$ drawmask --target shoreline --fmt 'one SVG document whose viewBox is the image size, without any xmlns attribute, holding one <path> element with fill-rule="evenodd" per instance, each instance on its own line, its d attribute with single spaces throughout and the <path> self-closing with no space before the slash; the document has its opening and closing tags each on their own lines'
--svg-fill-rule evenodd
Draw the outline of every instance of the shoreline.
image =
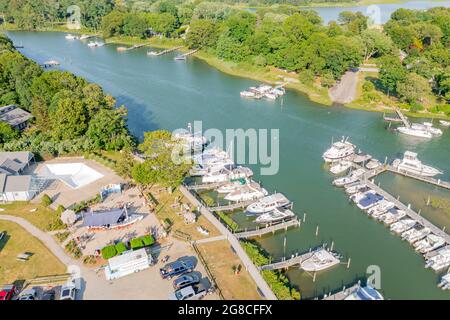
<svg viewBox="0 0 450 320">
<path fill-rule="evenodd" d="M 328 89 L 321 87 L 314 86 L 309 86 L 301 82 L 298 78 L 298 74 L 293 74 L 268 66 L 263 68 L 231 62 L 225 61 L 211 55 L 204 51 L 200 50 L 192 56 L 197 58 L 219 71 L 228 75 L 252 80 L 270 84 L 274 84 L 282 82 L 286 83 L 285 87 L 298 93 L 303 95 L 313 102 L 327 107 L 331 107 L 337 105 L 350 109 L 373 112 L 384 113 L 395 113 L 393 109 L 388 107 L 368 107 L 354 102 L 358 99 L 343 105 L 334 103 L 328 95 Z M 182 39 L 157 38 L 145 39 L 140 39 L 132 37 L 111 37 L 104 40 L 105 44 L 128 45 L 144 44 L 144 45 L 160 49 L 169 49 L 177 46 L 184 45 L 179 51 L 185 52 L 189 51 Z M 416 113 L 405 110 L 401 110 L 406 116 L 413 118 L 436 119 L 450 120 L 450 116 L 428 112 L 422 112 Z M 53 28 L 51 29 L 39 30 L 35 32 L 54 32 L 80 34 L 92 34 L 97 35 L 102 38 L 102 36 L 92 31 L 71 30 L 60 28 Z M 11 31 L 28 31 L 17 29 L 2 29 L 6 32 Z"/>
</svg>

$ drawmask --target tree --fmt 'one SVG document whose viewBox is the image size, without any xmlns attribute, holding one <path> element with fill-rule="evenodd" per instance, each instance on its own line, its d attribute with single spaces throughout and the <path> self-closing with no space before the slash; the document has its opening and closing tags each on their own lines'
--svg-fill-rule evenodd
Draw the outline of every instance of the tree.
<svg viewBox="0 0 450 320">
<path fill-rule="evenodd" d="M 3 144 L 15 139 L 19 136 L 19 132 L 13 128 L 8 124 L 4 122 L 0 122 L 0 144 Z"/>
<path fill-rule="evenodd" d="M 428 81 L 424 78 L 414 73 L 409 73 L 406 77 L 404 81 L 398 84 L 397 91 L 401 99 L 408 102 L 412 104 L 419 102 L 423 102 L 427 96 L 431 93 L 431 89 Z"/>
<path fill-rule="evenodd" d="M 115 10 L 103 17 L 101 29 L 104 37 L 107 38 L 116 35 L 120 35 L 123 31 L 124 22 L 125 14 L 122 12 Z"/>
<path fill-rule="evenodd" d="M 85 132 L 87 128 L 87 115 L 86 109 L 82 103 L 82 102 L 73 98 L 67 98 L 59 101 L 56 112 L 51 115 L 52 129 L 52 135 L 55 140 L 64 140 L 71 139 L 82 136 Z"/>
<path fill-rule="evenodd" d="M 138 37 L 142 38 L 145 37 L 146 32 L 148 28 L 148 23 L 146 19 L 142 14 L 130 13 L 126 15 L 124 19 L 123 30 L 124 35 Z"/>
<path fill-rule="evenodd" d="M 388 53 L 392 52 L 394 46 L 391 39 L 383 33 L 375 29 L 367 29 L 362 32 L 361 35 L 362 42 L 364 46 L 364 60 L 366 61 L 371 58 L 375 56 L 381 56 Z"/>
<path fill-rule="evenodd" d="M 132 171 L 135 164 L 134 156 L 129 148 L 122 150 L 118 159 L 116 163 L 115 170 L 120 176 L 127 178 L 132 178 Z"/>
<path fill-rule="evenodd" d="M 392 93 L 396 93 L 398 83 L 403 82 L 406 76 L 406 72 L 404 68 L 401 63 L 399 58 L 394 56 L 386 56 L 380 60 L 380 81 L 383 86 L 386 90 L 388 94 Z"/>
<path fill-rule="evenodd" d="M 313 32 L 315 28 L 313 24 L 309 20 L 303 16 L 299 14 L 295 14 L 285 19 L 283 26 L 286 36 L 290 37 L 291 41 L 300 41 L 308 39 Z"/>
<path fill-rule="evenodd" d="M 186 42 L 190 48 L 214 47 L 217 41 L 217 35 L 215 25 L 212 21 L 200 19 L 193 21 L 190 25 L 189 30 L 186 36 Z"/>
</svg>

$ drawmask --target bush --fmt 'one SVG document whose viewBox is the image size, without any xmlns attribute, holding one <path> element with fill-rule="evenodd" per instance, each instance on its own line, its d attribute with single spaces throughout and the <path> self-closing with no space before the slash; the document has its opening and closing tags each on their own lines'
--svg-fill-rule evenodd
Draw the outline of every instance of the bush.
<svg viewBox="0 0 450 320">
<path fill-rule="evenodd" d="M 128 249 L 124 243 L 120 242 L 115 245 L 115 248 L 118 255 L 119 253 L 119 255 L 128 250 Z"/>
<path fill-rule="evenodd" d="M 93 255 L 88 255 L 83 258 L 83 264 L 95 264 L 97 261 L 97 257 L 96 257 Z"/>
<path fill-rule="evenodd" d="M 50 206 L 52 203 L 53 202 L 51 198 L 46 194 L 45 193 L 42 197 L 41 202 L 42 205 L 46 207 Z"/>
<path fill-rule="evenodd" d="M 66 251 L 72 255 L 73 257 L 77 259 L 81 257 L 82 255 L 82 253 L 75 240 L 72 240 L 68 242 L 65 247 Z"/>
<path fill-rule="evenodd" d="M 56 211 L 61 214 L 61 213 L 65 211 L 65 207 L 62 205 L 58 205 L 57 210 Z"/>
<path fill-rule="evenodd" d="M 63 242 L 69 237 L 70 233 L 69 231 L 65 231 L 65 232 L 56 233 L 55 236 L 58 240 L 58 241 L 62 243 Z"/>
<path fill-rule="evenodd" d="M 145 247 L 146 246 L 150 246 L 154 244 L 155 242 L 155 238 L 154 240 L 153 236 L 149 235 L 144 235 L 146 236 L 142 236 L 141 239 Z"/>
<path fill-rule="evenodd" d="M 114 245 L 110 245 L 101 249 L 101 254 L 103 258 L 103 259 L 107 260 L 117 255 L 117 251 L 115 246 Z"/>
<path fill-rule="evenodd" d="M 142 240 L 140 239 L 142 238 L 135 238 L 130 241 L 130 243 L 131 249 L 136 250 L 144 247 L 144 244 Z"/>
<path fill-rule="evenodd" d="M 67 225 L 63 223 L 61 219 L 58 218 L 56 219 L 47 225 L 46 231 L 50 231 L 61 230 L 67 228 Z"/>
<path fill-rule="evenodd" d="M 375 85 L 371 82 L 369 81 L 365 81 L 362 87 L 364 92 L 370 92 L 374 90 L 375 89 Z"/>
<path fill-rule="evenodd" d="M 234 220 L 224 213 L 222 212 L 217 212 L 217 214 L 220 218 L 227 226 L 231 228 L 231 230 L 235 231 L 237 230 L 239 226 Z"/>
</svg>

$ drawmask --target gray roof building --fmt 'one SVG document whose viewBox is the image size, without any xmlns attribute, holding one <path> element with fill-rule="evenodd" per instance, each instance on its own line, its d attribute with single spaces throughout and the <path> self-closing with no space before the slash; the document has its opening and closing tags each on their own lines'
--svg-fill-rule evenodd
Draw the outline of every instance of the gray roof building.
<svg viewBox="0 0 450 320">
<path fill-rule="evenodd" d="M 119 223 L 127 216 L 127 212 L 125 206 L 124 208 L 112 209 L 113 210 L 95 212 L 91 211 L 83 215 L 83 226 L 90 227 L 94 227 L 111 226 L 115 225 Z"/>
<path fill-rule="evenodd" d="M 34 157 L 33 153 L 26 151 L 21 152 L 0 152 L 0 173 L 9 174 L 17 174 L 21 172 L 30 162 Z"/>
<path fill-rule="evenodd" d="M 33 117 L 32 114 L 20 108 L 15 105 L 8 105 L 6 106 L 0 107 L 0 121 L 6 122 L 13 127 L 20 130 L 25 128 L 27 126 L 27 122 Z"/>
</svg>

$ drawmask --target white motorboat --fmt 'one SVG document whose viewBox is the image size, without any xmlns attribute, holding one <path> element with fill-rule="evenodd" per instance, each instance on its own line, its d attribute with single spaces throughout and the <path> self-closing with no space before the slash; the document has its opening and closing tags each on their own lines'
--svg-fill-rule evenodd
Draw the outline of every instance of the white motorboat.
<svg viewBox="0 0 450 320">
<path fill-rule="evenodd" d="M 87 46 L 92 48 L 95 47 L 100 47 L 104 45 L 105 44 L 100 42 L 94 41 L 90 41 L 87 45 Z"/>
<path fill-rule="evenodd" d="M 300 268 L 308 272 L 315 272 L 324 270 L 332 267 L 339 264 L 340 260 L 334 255 L 330 252 L 323 248 L 313 252 L 310 257 L 301 262 Z"/>
<path fill-rule="evenodd" d="M 149 56 L 157 56 L 158 54 L 158 52 L 156 51 L 148 51 L 147 54 Z"/>
<path fill-rule="evenodd" d="M 364 184 L 357 183 L 357 184 L 352 185 L 345 187 L 345 191 L 348 195 L 352 195 L 359 192 L 364 192 L 368 191 L 368 187 Z"/>
<path fill-rule="evenodd" d="M 392 202 L 385 200 L 381 200 L 377 205 L 373 207 L 368 210 L 368 214 L 375 218 L 377 218 L 381 215 L 385 213 L 389 210 L 394 208 L 395 206 L 396 205 Z"/>
<path fill-rule="evenodd" d="M 264 97 L 270 100 L 275 100 L 277 99 L 277 95 L 271 91 L 266 93 L 265 92 Z"/>
<path fill-rule="evenodd" d="M 426 268 L 430 268 L 430 267 L 435 271 L 439 271 L 450 266 L 450 248 L 448 247 L 441 249 L 437 250 L 437 254 L 429 258 L 425 266 Z"/>
<path fill-rule="evenodd" d="M 361 176 L 362 175 L 367 171 L 363 169 L 358 169 L 354 171 L 348 176 L 336 179 L 333 181 L 333 185 L 338 186 L 336 187 L 341 187 L 357 182 Z"/>
<path fill-rule="evenodd" d="M 349 197 L 349 199 L 353 201 L 355 203 L 359 202 L 362 199 L 368 194 L 370 193 L 375 194 L 376 192 L 374 190 L 370 189 L 366 191 L 361 191 L 354 194 Z"/>
<path fill-rule="evenodd" d="M 378 194 L 375 192 L 366 192 L 363 198 L 356 202 L 356 204 L 360 209 L 365 211 L 373 207 L 385 198 L 383 196 Z"/>
<path fill-rule="evenodd" d="M 366 286 L 364 287 L 360 287 L 358 288 L 344 299 L 345 300 L 352 300 L 367 301 L 384 300 L 384 297 L 375 289 L 370 286 Z"/>
<path fill-rule="evenodd" d="M 252 98 L 256 97 L 256 93 L 252 91 L 241 91 L 240 94 L 241 97 Z"/>
<path fill-rule="evenodd" d="M 450 288 L 450 272 L 448 273 L 442 277 L 438 285 L 438 287 L 444 290 L 449 290 Z"/>
<path fill-rule="evenodd" d="M 431 231 L 429 228 L 425 227 L 421 228 L 423 227 L 417 225 L 416 226 L 407 231 L 403 232 L 401 236 L 403 240 L 405 240 L 412 244 L 415 242 L 420 240 L 427 236 L 427 235 L 431 233 Z"/>
<path fill-rule="evenodd" d="M 398 220 L 400 221 L 394 223 L 390 226 L 390 230 L 395 233 L 398 234 L 400 234 L 412 228 L 416 225 L 417 221 L 416 221 L 412 219 L 405 219 L 401 220 Z"/>
<path fill-rule="evenodd" d="M 429 132 L 433 135 L 437 136 L 441 136 L 443 133 L 441 129 L 433 127 L 433 124 L 430 122 L 424 122 L 423 124 L 426 128 L 428 132 Z"/>
<path fill-rule="evenodd" d="M 353 162 L 354 162 L 358 164 L 363 163 L 371 159 L 372 157 L 371 155 L 367 154 L 358 154 L 354 156 Z"/>
<path fill-rule="evenodd" d="M 231 169 L 235 166 L 233 161 L 231 160 L 221 160 L 214 163 L 212 163 L 208 165 L 203 165 L 197 164 L 192 167 L 189 172 L 191 176 L 202 176 L 210 174 L 219 171 L 223 169 Z"/>
<path fill-rule="evenodd" d="M 261 224 L 270 224 L 292 219 L 295 215 L 291 210 L 282 208 L 276 208 L 272 210 L 272 211 L 264 213 L 260 215 L 256 218 L 255 222 Z"/>
<path fill-rule="evenodd" d="M 402 126 L 397 128 L 397 131 L 403 134 L 416 137 L 430 139 L 434 136 L 424 127 L 420 127 L 416 126 L 413 128 L 412 126 L 410 127 Z"/>
<path fill-rule="evenodd" d="M 261 198 L 267 195 L 268 193 L 265 189 L 260 187 L 256 182 L 251 182 L 253 183 L 243 185 L 230 193 L 224 197 L 225 200 L 234 202 L 238 202 L 252 200 L 256 200 Z"/>
<path fill-rule="evenodd" d="M 355 146 L 349 142 L 344 138 L 341 139 L 343 140 L 333 143 L 332 145 L 322 156 L 325 162 L 335 162 L 343 159 L 354 154 L 355 152 Z"/>
<path fill-rule="evenodd" d="M 291 201 L 287 198 L 281 193 L 274 193 L 276 194 L 269 195 L 250 205 L 246 209 L 247 213 L 252 214 L 263 214 L 272 211 L 277 208 L 286 207 L 291 204 Z"/>
<path fill-rule="evenodd" d="M 447 127 L 450 127 L 450 121 L 440 120 L 439 121 L 440 125 Z"/>
<path fill-rule="evenodd" d="M 378 217 L 378 220 L 386 224 L 386 225 L 390 225 L 398 221 L 402 218 L 406 216 L 406 212 L 397 208 L 392 208 L 385 213 Z"/>
<path fill-rule="evenodd" d="M 366 168 L 370 170 L 376 169 L 377 168 L 381 166 L 382 165 L 379 160 L 375 159 L 370 160 L 366 165 Z"/>
<path fill-rule="evenodd" d="M 68 33 L 65 37 L 65 39 L 70 40 L 75 40 L 79 39 L 79 37 L 75 35 L 69 34 Z"/>
<path fill-rule="evenodd" d="M 424 165 L 417 157 L 417 153 L 412 152 L 410 151 L 406 151 L 402 160 L 398 159 L 394 160 L 393 167 L 400 171 L 402 171 L 413 174 L 421 176 L 427 176 L 431 177 L 443 173 L 443 172 L 437 169 L 430 166 Z"/>
<path fill-rule="evenodd" d="M 423 239 L 414 243 L 415 250 L 423 254 L 434 250 L 444 245 L 445 243 L 445 239 L 439 236 L 433 234 L 429 234 Z"/>
<path fill-rule="evenodd" d="M 340 161 L 330 167 L 330 172 L 336 175 L 341 174 L 349 170 L 352 166 L 352 162 L 345 160 L 341 161 Z"/>
<path fill-rule="evenodd" d="M 181 132 L 177 132 L 173 134 L 173 138 L 180 141 L 180 142 L 185 144 L 188 146 L 190 146 L 195 149 L 200 149 L 208 143 L 207 139 L 200 133 L 199 132 L 195 133 L 190 132 L 186 130 L 185 130 Z"/>
<path fill-rule="evenodd" d="M 243 179 L 238 179 L 230 182 L 222 186 L 215 190 L 219 193 L 224 194 L 224 193 L 228 194 L 236 190 L 246 184 L 249 183 L 249 180 L 245 178 L 241 178 Z"/>
<path fill-rule="evenodd" d="M 252 170 L 250 168 L 238 166 L 238 167 L 231 169 L 229 169 L 225 168 L 218 171 L 207 174 L 202 177 L 202 182 L 204 183 L 208 183 L 225 182 L 234 180 L 242 178 L 248 178 L 252 176 L 253 174 Z"/>
</svg>

